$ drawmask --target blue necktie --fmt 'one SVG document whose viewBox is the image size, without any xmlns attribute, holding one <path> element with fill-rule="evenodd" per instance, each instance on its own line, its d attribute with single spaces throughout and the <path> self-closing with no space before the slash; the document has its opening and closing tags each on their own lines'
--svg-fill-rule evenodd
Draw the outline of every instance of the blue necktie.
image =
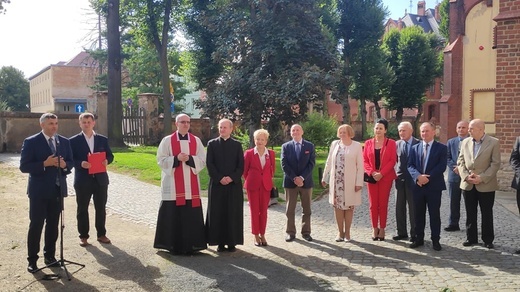
<svg viewBox="0 0 520 292">
<path fill-rule="evenodd" d="M 301 145 L 300 143 L 296 143 L 296 147 L 295 149 L 297 158 L 299 161 L 301 149 Z"/>
<path fill-rule="evenodd" d="M 427 144 L 429 143 L 425 144 L 424 149 L 422 160 L 423 173 L 425 173 L 426 169 L 426 167 L 428 151 L 429 144 Z"/>
<path fill-rule="evenodd" d="M 52 137 L 48 139 L 49 146 L 53 154 L 56 154 L 56 149 L 53 142 L 53 138 Z"/>
<path fill-rule="evenodd" d="M 53 142 L 53 138 L 52 137 L 48 139 L 49 146 L 51 150 L 54 155 L 56 154 L 56 149 Z M 57 186 L 60 186 L 60 181 L 58 176 L 59 174 L 59 173 L 58 171 L 56 178 L 56 182 L 55 182 Z"/>
</svg>

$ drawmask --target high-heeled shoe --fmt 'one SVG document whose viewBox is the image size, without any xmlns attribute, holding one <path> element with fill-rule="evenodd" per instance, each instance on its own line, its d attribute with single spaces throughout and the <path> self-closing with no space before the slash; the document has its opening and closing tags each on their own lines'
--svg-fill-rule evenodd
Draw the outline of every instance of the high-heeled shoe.
<svg viewBox="0 0 520 292">
<path fill-rule="evenodd" d="M 256 246 L 261 246 L 262 244 L 261 238 L 257 235 L 255 235 L 254 244 Z"/>
<path fill-rule="evenodd" d="M 373 232 L 372 239 L 373 241 L 377 241 L 379 240 L 378 236 L 379 232 L 379 228 L 373 228 Z"/>
<path fill-rule="evenodd" d="M 384 241 L 385 239 L 385 229 L 379 229 L 378 235 L 377 237 L 379 241 Z"/>
<path fill-rule="evenodd" d="M 261 237 L 261 245 L 264 246 L 268 246 L 266 239 L 265 239 L 264 235 L 259 236 Z"/>
</svg>

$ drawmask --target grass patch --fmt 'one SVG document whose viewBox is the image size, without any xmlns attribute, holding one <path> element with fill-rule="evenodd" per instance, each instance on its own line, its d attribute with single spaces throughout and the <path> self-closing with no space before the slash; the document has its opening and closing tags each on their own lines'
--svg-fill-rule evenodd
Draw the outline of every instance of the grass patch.
<svg viewBox="0 0 520 292">
<path fill-rule="evenodd" d="M 108 166 L 108 170 L 131 176 L 141 181 L 160 186 L 161 172 L 156 160 L 157 147 L 145 146 L 139 146 L 127 148 L 112 148 L 115 157 L 113 163 Z M 327 156 L 328 149 L 319 147 L 316 151 L 316 164 L 313 171 L 313 176 L 315 184 L 313 191 L 313 198 L 322 193 L 323 189 L 318 178 L 319 168 L 323 169 Z M 281 146 L 273 148 L 276 154 L 276 163 L 275 184 L 282 193 L 283 191 L 282 183 L 283 181 L 283 171 L 281 170 L 280 159 Z M 209 176 L 206 168 L 200 172 L 201 189 L 207 190 L 209 181 Z"/>
</svg>

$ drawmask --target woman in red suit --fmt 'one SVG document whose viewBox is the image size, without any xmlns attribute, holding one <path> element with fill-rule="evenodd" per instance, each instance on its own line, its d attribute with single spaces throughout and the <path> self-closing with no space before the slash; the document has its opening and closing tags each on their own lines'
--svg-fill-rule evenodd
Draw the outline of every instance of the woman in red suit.
<svg viewBox="0 0 520 292">
<path fill-rule="evenodd" d="M 244 152 L 244 170 L 243 175 L 245 179 L 244 187 L 246 190 L 250 208 L 252 233 L 255 237 L 254 244 L 257 246 L 267 246 L 267 242 L 265 237 L 265 233 L 267 221 L 267 211 L 270 199 L 270 192 L 273 186 L 273 179 L 275 171 L 275 152 L 267 149 L 266 146 L 269 136 L 268 130 L 260 129 L 254 132 L 254 137 L 255 147 Z"/>
<path fill-rule="evenodd" d="M 369 198 L 369 207 L 373 230 L 372 238 L 374 241 L 378 240 L 383 241 L 385 237 L 385 231 L 387 219 L 389 197 L 392 184 L 397 177 L 394 167 L 397 161 L 396 148 L 396 142 L 386 137 L 386 133 L 388 128 L 388 122 L 384 119 L 378 119 L 374 127 L 374 138 L 365 141 L 364 149 L 363 153 L 365 174 L 366 173 L 375 179 L 376 183 L 367 183 Z"/>
</svg>

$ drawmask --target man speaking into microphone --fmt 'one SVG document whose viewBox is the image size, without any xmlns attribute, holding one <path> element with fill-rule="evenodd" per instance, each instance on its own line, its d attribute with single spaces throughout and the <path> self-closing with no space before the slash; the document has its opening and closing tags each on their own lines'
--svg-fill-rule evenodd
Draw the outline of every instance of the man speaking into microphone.
<svg viewBox="0 0 520 292">
<path fill-rule="evenodd" d="M 57 135 L 58 125 L 58 117 L 51 113 L 45 113 L 40 118 L 41 132 L 25 139 L 21 148 L 20 170 L 24 173 L 29 173 L 28 188 L 27 193 L 29 197 L 29 212 L 30 222 L 27 241 L 28 255 L 28 265 L 27 270 L 31 273 L 38 271 L 37 262 L 39 255 L 41 234 L 45 223 L 45 232 L 43 253 L 46 265 L 59 265 L 55 257 L 58 234 L 59 215 L 61 211 L 61 195 L 66 196 L 67 192 L 66 175 L 70 173 L 74 163 L 68 138 Z"/>
</svg>

